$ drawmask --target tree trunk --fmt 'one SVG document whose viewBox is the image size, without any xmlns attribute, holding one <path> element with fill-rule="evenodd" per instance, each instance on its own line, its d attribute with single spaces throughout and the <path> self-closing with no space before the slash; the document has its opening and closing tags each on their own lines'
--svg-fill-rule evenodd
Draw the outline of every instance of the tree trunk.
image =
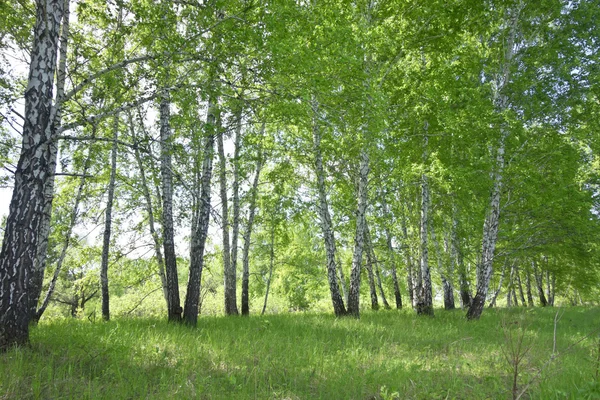
<svg viewBox="0 0 600 400">
<path fill-rule="evenodd" d="M 371 258 L 371 263 L 376 280 L 376 283 L 379 290 L 383 305 L 385 309 L 391 309 L 391 308 L 386 298 L 382 283 L 381 275 L 379 266 L 379 262 L 374 251 L 374 247 L 372 241 L 372 237 L 367 224 L 366 226 L 366 241 L 367 251 Z"/>
<path fill-rule="evenodd" d="M 507 267 L 508 260 L 507 259 L 502 269 L 498 284 L 497 290 L 494 293 L 490 302 L 488 306 L 490 308 L 495 307 L 497 298 L 501 290 Z"/>
<path fill-rule="evenodd" d="M 238 315 L 236 300 L 236 278 L 235 271 L 232 271 L 229 232 L 229 218 L 227 188 L 226 165 L 223 140 L 223 132 L 219 132 L 217 141 L 219 160 L 220 195 L 221 199 L 222 239 L 222 250 L 224 277 L 224 307 L 226 315 Z"/>
<path fill-rule="evenodd" d="M 420 241 L 420 270 L 419 279 L 417 283 L 417 305 L 416 310 L 418 315 L 434 315 L 433 309 L 432 288 L 428 254 L 428 234 L 429 212 L 429 188 L 427 175 L 424 173 L 421 177 L 421 196 Z M 428 139 L 426 133 L 424 139 L 423 161 L 426 162 L 428 157 Z M 425 132 L 427 132 L 428 125 L 426 121 L 425 126 Z"/>
<path fill-rule="evenodd" d="M 366 259 L 365 268 L 367 272 L 368 279 L 370 292 L 371 306 L 371 310 L 379 310 L 379 305 L 376 288 L 374 275 L 373 268 L 374 261 L 372 257 L 372 252 L 370 251 L 368 233 L 368 228 L 369 227 L 365 226 L 365 247 Z"/>
<path fill-rule="evenodd" d="M 58 154 L 58 147 L 56 141 L 54 140 L 49 143 L 50 149 L 50 153 L 49 168 L 50 174 L 45 183 L 44 194 L 44 212 L 39 233 L 40 239 L 34 264 L 34 269 L 30 283 L 30 315 L 34 322 L 40 320 L 36 317 L 37 311 L 36 311 L 41 293 L 46 266 L 46 261 L 50 229 L 52 209 L 52 203 L 54 195 L 54 174 L 56 170 L 56 166 Z M 53 108 L 53 120 L 50 127 L 51 131 L 51 136 L 55 136 L 61 124 L 62 110 L 62 102 L 64 97 L 66 77 L 66 65 L 69 31 L 69 8 L 70 4 L 69 0 L 63 0 L 63 11 L 57 74 L 57 80 L 56 84 L 57 92 L 57 101 Z"/>
<path fill-rule="evenodd" d="M 345 302 L 347 303 L 348 299 L 348 293 L 347 291 L 345 275 L 343 269 L 343 264 L 340 257 L 339 252 L 336 252 L 336 262 L 337 270 L 339 274 L 339 286 L 341 289 L 342 293 L 341 293 Z"/>
<path fill-rule="evenodd" d="M 119 125 L 119 115 L 117 114 L 114 119 L 113 136 L 113 143 L 111 153 L 111 168 L 106 209 L 105 214 L 105 224 L 103 238 L 103 243 L 100 274 L 102 305 L 102 315 L 104 320 L 107 321 L 110 319 L 109 300 L 108 271 L 112 223 L 112 212 L 114 197 L 117 162 L 118 145 L 117 145 Z"/>
<path fill-rule="evenodd" d="M 461 308 L 465 308 L 470 307 L 471 301 L 471 295 L 466 270 L 463 259 L 458 237 L 458 210 L 455 203 L 453 206 L 453 215 L 451 235 L 451 257 L 457 268 L 458 272 L 459 287 Z"/>
<path fill-rule="evenodd" d="M 536 287 L 537 287 L 540 304 L 542 307 L 546 307 L 548 303 L 544 293 L 543 284 L 542 274 L 543 272 L 538 270 L 537 264 L 535 260 L 533 260 L 532 263 L 533 272 L 536 283 Z"/>
<path fill-rule="evenodd" d="M 47 203 L 45 197 L 46 182 L 53 179 L 51 148 L 54 139 L 51 124 L 53 120 L 52 109 L 52 97 L 60 23 L 62 19 L 64 6 L 63 0 L 36 0 L 36 21 L 33 34 L 34 38 L 27 89 L 25 93 L 25 117 L 23 128 L 21 153 L 14 176 L 14 186 L 0 256 L 0 352 L 13 345 L 23 345 L 29 341 L 28 327 L 31 316 L 30 282 L 41 237 L 40 232 L 42 226 Z"/>
<path fill-rule="evenodd" d="M 154 213 L 151 194 L 148 186 L 144 166 L 137 144 L 134 148 L 134 154 L 140 174 L 140 183 L 142 187 L 148 219 L 149 230 L 153 241 L 156 259 L 158 266 L 158 271 L 162 286 L 163 294 L 167 306 L 167 310 L 169 310 L 169 299 L 167 286 L 167 281 L 164 268 L 164 261 L 162 253 L 160 239 L 156 231 L 155 226 Z M 137 143 L 132 117 L 129 115 L 130 125 L 130 129 L 132 137 L 135 143 Z"/>
<path fill-rule="evenodd" d="M 271 228 L 270 248 L 269 263 L 269 272 L 268 279 L 266 285 L 266 290 L 263 307 L 261 312 L 261 316 L 265 314 L 269 295 L 272 278 L 273 271 L 274 267 L 274 249 L 275 231 L 275 227 L 274 222 Z"/>
<path fill-rule="evenodd" d="M 243 265 L 241 305 L 242 315 L 249 316 L 249 253 L 251 241 L 251 236 L 256 209 L 256 201 L 258 190 L 258 186 L 260 174 L 262 168 L 264 152 L 260 149 L 256 165 L 256 170 L 251 190 L 251 194 L 249 208 L 248 223 L 243 237 L 244 243 L 242 258 Z M 263 134 L 264 132 L 264 123 L 263 125 Z"/>
<path fill-rule="evenodd" d="M 515 264 L 514 269 L 515 267 L 515 276 L 520 297 L 523 306 L 525 306 L 526 302 L 522 285 L 522 282 L 520 276 L 520 271 L 517 265 Z"/>
<path fill-rule="evenodd" d="M 527 300 L 527 304 L 530 308 L 534 306 L 534 302 L 532 294 L 531 281 L 531 275 L 530 271 L 526 271 L 526 284 Z"/>
<path fill-rule="evenodd" d="M 477 283 L 476 294 L 467 313 L 467 319 L 471 320 L 479 318 L 483 310 L 493 269 L 494 255 L 500 219 L 500 201 L 505 161 L 505 145 L 509 132 L 506 122 L 500 122 L 500 139 L 496 151 L 496 157 L 494 169 L 492 173 L 493 187 L 490 198 L 489 208 L 484 222 L 482 243 L 481 260 L 477 267 Z M 519 11 L 513 10 L 510 13 L 511 22 L 510 31 L 506 46 L 502 68 L 502 74 L 497 81 L 494 103 L 498 114 L 502 114 L 508 107 L 508 98 L 504 92 L 510 80 L 510 70 L 513 59 L 517 20 L 519 15 Z"/>
<path fill-rule="evenodd" d="M 69 226 L 65 235 L 65 240 L 56 264 L 56 267 L 45 296 L 39 308 L 33 317 L 32 322 L 37 323 L 45 311 L 54 292 L 55 286 L 61 270 L 71 239 L 73 229 L 76 224 L 79 211 L 79 204 L 83 195 L 83 191 L 87 177 L 87 173 L 91 162 L 91 150 L 88 148 L 88 155 L 84 163 L 83 169 L 81 174 L 80 183 L 77 190 L 70 218 Z M 93 135 L 91 136 L 95 136 L 95 126 Z"/>
<path fill-rule="evenodd" d="M 315 117 L 313 121 L 313 150 L 315 158 L 315 171 L 317 179 L 317 186 L 319 199 L 318 210 L 321 228 L 323 235 L 326 255 L 327 269 L 327 275 L 333 308 L 335 316 L 343 316 L 347 312 L 344 304 L 344 300 L 340 292 L 337 279 L 336 254 L 336 246 L 328 204 L 325 183 L 325 175 L 321 147 L 321 132 Z M 313 102 L 314 111 L 317 112 L 315 103 Z"/>
<path fill-rule="evenodd" d="M 434 223 L 430 223 L 431 237 L 435 250 L 436 248 L 437 267 L 442 283 L 443 292 L 444 300 L 444 306 L 445 310 L 451 310 L 455 309 L 454 293 L 454 289 L 452 284 L 451 277 L 444 270 L 442 257 L 441 250 L 441 246 L 437 238 L 434 227 Z"/>
<path fill-rule="evenodd" d="M 417 297 L 415 294 L 416 289 L 413 276 L 413 258 L 411 257 L 410 250 L 409 240 L 407 226 L 406 215 L 404 212 L 401 217 L 401 225 L 403 240 L 402 248 L 406 264 L 407 274 L 407 287 L 411 304 L 414 310 L 416 307 L 416 303 Z"/>
<path fill-rule="evenodd" d="M 390 259 L 390 268 L 393 281 L 395 301 L 397 309 L 402 309 L 402 300 L 398 282 L 396 265 L 395 260 L 395 253 L 393 247 L 393 242 L 388 223 L 387 222 L 391 221 L 391 215 L 388 208 L 387 203 L 385 199 L 385 193 L 382 193 L 381 197 L 382 205 L 384 216 L 385 221 L 384 226 L 386 237 L 386 242 L 389 255 Z"/>
<path fill-rule="evenodd" d="M 356 218 L 356 228 L 354 240 L 354 248 L 350 281 L 350 287 L 348 295 L 348 304 L 347 313 L 359 318 L 360 312 L 359 304 L 360 300 L 360 285 L 363 253 L 365 237 L 366 213 L 368 191 L 369 157 L 365 149 L 363 149 L 360 156 L 359 175 Z"/>
<path fill-rule="evenodd" d="M 172 152 L 172 137 L 170 123 L 170 97 L 168 93 L 164 93 L 161 97 L 160 102 L 161 166 L 162 188 L 162 228 L 165 268 L 167 284 L 168 299 L 168 320 L 172 322 L 180 322 L 182 310 L 180 303 L 178 275 L 174 238 L 173 205 L 173 177 L 171 156 Z"/>
<path fill-rule="evenodd" d="M 555 272 L 552 272 L 551 274 L 551 278 L 549 279 L 551 282 L 549 294 L 549 302 L 550 306 L 554 306 L 555 296 L 556 279 L 556 275 Z"/>
<path fill-rule="evenodd" d="M 197 221 L 191 233 L 190 264 L 189 275 L 185 302 L 184 317 L 184 321 L 187 325 L 196 326 L 199 309 L 201 280 L 204 261 L 204 253 L 210 216 L 211 181 L 214 149 L 214 140 L 215 134 L 218 129 L 218 120 L 216 114 L 216 99 L 211 98 L 208 105 L 203 164 L 202 163 L 201 195 L 199 203 L 199 209 Z"/>
<path fill-rule="evenodd" d="M 239 169 L 241 140 L 242 134 L 242 119 L 243 109 L 241 106 L 236 115 L 236 125 L 234 141 L 233 172 L 232 194 L 233 208 L 232 234 L 231 239 L 231 270 L 234 278 L 233 285 L 234 292 L 233 295 L 233 303 L 235 306 L 235 314 L 238 314 L 237 303 L 237 276 L 238 242 L 240 219 L 240 200 L 239 196 L 240 174 Z"/>
</svg>

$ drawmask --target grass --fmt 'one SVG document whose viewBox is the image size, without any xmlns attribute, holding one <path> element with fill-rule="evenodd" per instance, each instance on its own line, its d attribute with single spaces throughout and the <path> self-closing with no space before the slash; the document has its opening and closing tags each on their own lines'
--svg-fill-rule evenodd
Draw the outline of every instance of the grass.
<svg viewBox="0 0 600 400">
<path fill-rule="evenodd" d="M 566 308 L 557 328 L 557 358 L 549 364 L 553 346 L 553 322 L 556 309 L 534 309 L 486 310 L 479 322 L 466 322 L 463 313 L 437 310 L 434 318 L 415 316 L 412 311 L 365 312 L 360 320 L 335 318 L 326 314 L 285 314 L 249 317 L 202 317 L 196 330 L 153 319 L 122 319 L 106 323 L 75 320 L 65 320 L 42 323 L 31 330 L 31 347 L 22 349 L 14 349 L 0 356 L 0 399 L 375 399 L 511 399 L 512 369 L 505 356 L 510 344 L 507 329 L 524 333 L 524 343 L 531 348 L 520 367 L 519 386 L 534 381 L 524 398 L 541 399 L 600 398 L 600 388 L 595 379 L 599 335 L 591 333 L 600 327 L 600 310 L 596 308 Z"/>
</svg>

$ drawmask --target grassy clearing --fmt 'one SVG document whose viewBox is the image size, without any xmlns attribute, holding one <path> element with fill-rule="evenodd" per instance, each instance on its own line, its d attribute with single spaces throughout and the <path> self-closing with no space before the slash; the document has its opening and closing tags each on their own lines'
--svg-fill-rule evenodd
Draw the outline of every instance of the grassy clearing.
<svg viewBox="0 0 600 400">
<path fill-rule="evenodd" d="M 0 399 L 75 399 L 96 398 L 119 399 L 393 399 L 502 399 L 511 397 L 511 367 L 504 354 L 511 344 L 509 332 L 516 338 L 523 329 L 525 346 L 529 349 L 519 372 L 519 387 L 534 378 L 526 399 L 600 398 L 600 390 L 595 377 L 598 366 L 598 333 L 584 338 L 600 326 L 600 310 L 595 308 L 566 308 L 558 324 L 557 339 L 558 358 L 540 371 L 551 355 L 553 346 L 553 321 L 557 309 L 534 309 L 486 310 L 479 322 L 466 322 L 462 313 L 437 310 L 435 318 L 417 317 L 410 311 L 365 312 L 360 320 L 339 319 L 323 314 L 285 314 L 246 318 L 203 317 L 198 329 L 172 325 L 160 320 L 140 319 L 117 320 L 108 323 L 67 320 L 43 323 L 31 331 L 31 348 L 13 350 L 0 356 Z"/>
</svg>

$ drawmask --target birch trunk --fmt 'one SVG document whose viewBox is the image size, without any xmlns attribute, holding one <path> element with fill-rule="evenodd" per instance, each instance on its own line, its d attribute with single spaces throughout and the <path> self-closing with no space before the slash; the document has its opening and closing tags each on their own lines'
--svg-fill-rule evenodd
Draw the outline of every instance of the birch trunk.
<svg viewBox="0 0 600 400">
<path fill-rule="evenodd" d="M 21 153 L 14 176 L 14 186 L 0 256 L 0 352 L 13 345 L 23 345 L 29 341 L 29 331 L 28 327 L 31 316 L 30 283 L 41 237 L 40 232 L 46 212 L 46 181 L 54 179 L 51 149 L 54 138 L 51 124 L 53 120 L 52 111 L 52 96 L 58 45 L 60 23 L 63 17 L 64 0 L 36 0 L 36 20 L 33 34 L 34 38 L 27 89 L 25 93 L 25 117 L 23 128 Z"/>
<path fill-rule="evenodd" d="M 144 167 L 138 145 L 134 146 L 134 156 L 136 160 L 140 174 L 140 181 L 145 202 L 146 210 L 148 217 L 148 224 L 150 233 L 153 240 L 155 255 L 158 266 L 158 272 L 161 282 L 164 298 L 167 305 L 167 310 L 169 310 L 169 300 L 166 277 L 164 267 L 164 261 L 162 253 L 160 239 L 155 227 L 154 213 L 151 194 L 148 186 Z M 136 136 L 132 118 L 129 116 L 130 124 L 131 137 L 136 141 Z"/>
<path fill-rule="evenodd" d="M 506 261 L 502 269 L 498 284 L 497 290 L 495 291 L 489 304 L 488 307 L 491 308 L 495 306 L 497 298 L 502 288 L 503 281 L 504 279 L 508 261 Z"/>
<path fill-rule="evenodd" d="M 356 229 L 354 239 L 354 248 L 350 281 L 350 287 L 348 295 L 348 304 L 347 313 L 359 318 L 360 312 L 359 304 L 360 300 L 360 285 L 363 253 L 365 237 L 366 215 L 366 211 L 368 191 L 369 157 L 365 149 L 362 149 L 360 158 L 358 189 L 356 219 Z"/>
<path fill-rule="evenodd" d="M 244 243 L 242 258 L 243 267 L 241 305 L 242 315 L 249 316 L 249 253 L 251 241 L 251 237 L 256 209 L 256 202 L 258 190 L 258 185 L 263 162 L 263 153 L 261 149 L 256 166 L 256 170 L 251 190 L 251 194 L 249 208 L 248 223 L 243 237 Z"/>
<path fill-rule="evenodd" d="M 341 289 L 341 295 L 342 295 L 345 302 L 347 305 L 348 295 L 345 275 L 343 269 L 343 264 L 338 251 L 337 253 L 336 251 L 336 261 L 337 271 L 339 274 L 338 278 L 339 280 L 339 286 Z"/>
<path fill-rule="evenodd" d="M 548 303 L 544 293 L 542 273 L 543 272 L 538 270 L 537 264 L 535 260 L 532 261 L 533 272 L 536 283 L 536 285 L 540 302 L 541 307 L 546 307 Z"/>
<path fill-rule="evenodd" d="M 442 286 L 444 299 L 444 310 L 451 310 L 455 309 L 454 293 L 454 289 L 452 283 L 451 278 L 444 269 L 441 251 L 441 246 L 437 238 L 434 227 L 433 222 L 430 226 L 431 233 L 431 237 L 434 247 L 436 251 L 437 265 L 438 272 L 440 276 L 442 282 Z"/>
<path fill-rule="evenodd" d="M 174 238 L 173 205 L 173 183 L 172 160 L 172 136 L 170 124 L 170 97 L 168 93 L 164 93 L 160 99 L 160 129 L 162 193 L 162 227 L 165 270 L 167 283 L 168 301 L 168 320 L 172 322 L 180 322 L 182 310 L 180 303 L 179 287 L 177 265 Z"/>
<path fill-rule="evenodd" d="M 344 304 L 344 300 L 340 293 L 337 279 L 336 254 L 336 247 L 329 210 L 325 185 L 325 175 L 321 150 L 321 131 L 315 119 L 313 122 L 313 150 L 315 158 L 315 169 L 317 180 L 317 185 L 319 200 L 318 207 L 321 229 L 323 234 L 327 263 L 327 275 L 334 313 L 337 316 L 345 315 L 347 311 Z M 312 107 L 316 108 L 314 102 Z"/>
<path fill-rule="evenodd" d="M 459 287 L 461 307 L 462 308 L 470 307 L 471 301 L 471 295 L 469 287 L 469 282 L 467 276 L 466 269 L 462 255 L 462 252 L 459 244 L 458 235 L 458 219 L 456 206 L 454 206 L 451 239 L 451 247 L 452 259 L 453 259 L 458 271 Z"/>
<path fill-rule="evenodd" d="M 222 228 L 222 250 L 224 277 L 224 309 L 226 315 L 237 315 L 238 313 L 236 302 L 236 280 L 235 271 L 232 270 L 229 231 L 229 215 L 227 190 L 226 163 L 224 151 L 223 136 L 223 132 L 219 132 L 217 141 L 218 147 L 220 188 Z"/>
<path fill-rule="evenodd" d="M 232 194 L 233 208 L 232 234 L 231 241 L 231 270 L 233 274 L 233 287 L 234 291 L 233 298 L 233 303 L 235 306 L 235 314 L 238 313 L 236 302 L 237 302 L 237 295 L 236 291 L 237 287 L 237 272 L 238 250 L 238 241 L 240 221 L 240 200 L 239 196 L 240 174 L 239 170 L 241 138 L 242 136 L 242 120 L 243 108 L 240 108 L 236 116 L 236 125 L 234 143 L 233 172 Z"/>
<path fill-rule="evenodd" d="M 368 239 L 365 242 L 365 247 L 366 259 L 365 268 L 367 272 L 368 279 L 370 292 L 371 306 L 371 310 L 379 310 L 379 305 L 375 283 L 375 279 L 373 270 L 373 266 L 374 262 L 372 258 L 372 254 L 368 245 Z M 365 236 L 368 234 L 365 232 Z"/>
<path fill-rule="evenodd" d="M 269 273 L 268 278 L 266 284 L 266 289 L 264 301 L 262 310 L 261 315 L 265 315 L 269 295 L 272 278 L 273 271 L 274 267 L 274 251 L 275 229 L 275 224 L 271 228 L 270 246 L 269 265 Z"/>
<path fill-rule="evenodd" d="M 405 259 L 407 271 L 407 285 L 410 299 L 413 309 L 416 309 L 416 303 L 417 299 L 416 292 L 416 287 L 414 281 L 413 273 L 414 269 L 413 258 L 411 257 L 410 250 L 408 232 L 407 228 L 406 213 L 403 213 L 401 217 L 401 225 L 403 240 L 403 252 Z"/>
<path fill-rule="evenodd" d="M 528 307 L 533 307 L 534 305 L 531 284 L 531 273 L 528 271 L 526 271 L 526 285 L 527 299 L 527 303 Z"/>
<path fill-rule="evenodd" d="M 395 253 L 393 247 L 393 242 L 391 233 L 389 227 L 388 223 L 384 223 L 384 228 L 386 236 L 386 240 L 387 248 L 389 254 L 390 260 L 390 268 L 393 281 L 395 301 L 397 309 L 402 309 L 402 300 L 398 282 L 396 265 L 395 260 Z M 381 199 L 384 216 L 384 219 L 389 222 L 392 217 L 389 211 L 385 197 L 385 193 L 382 193 Z"/>
<path fill-rule="evenodd" d="M 523 306 L 525 306 L 526 302 L 522 285 L 522 282 L 520 276 L 520 271 L 517 265 L 515 263 L 515 276 L 520 297 Z"/>
<path fill-rule="evenodd" d="M 382 283 L 381 274 L 379 266 L 379 262 L 374 251 L 374 247 L 372 241 L 372 237 L 369 229 L 367 224 L 366 229 L 366 241 L 368 254 L 372 255 L 371 256 L 371 263 L 373 267 L 377 286 L 379 290 L 383 305 L 385 309 L 391 309 L 391 308 L 386 298 Z"/>
<path fill-rule="evenodd" d="M 477 284 L 476 293 L 467 312 L 467 320 L 479 319 L 485 302 L 493 269 L 494 254 L 498 230 L 500 213 L 500 199 L 502 184 L 502 177 L 504 165 L 504 150 L 505 140 L 508 133 L 504 128 L 497 151 L 496 162 L 496 170 L 493 175 L 494 179 L 494 185 L 490 201 L 489 209 L 484 223 L 482 249 L 480 262 L 477 267 Z"/>
<path fill-rule="evenodd" d="M 38 310 L 37 309 L 32 322 L 37 323 L 41 318 L 47 307 L 52 296 L 69 246 L 74 226 L 76 225 L 79 212 L 79 206 L 83 193 L 83 191 L 87 177 L 87 173 L 91 162 L 91 150 L 88 149 L 88 155 L 84 164 L 78 188 L 76 193 L 74 202 L 67 231 L 65 234 L 65 240 L 61 252 L 57 261 L 55 270 L 44 298 Z"/>
<path fill-rule="evenodd" d="M 428 248 L 428 234 L 430 195 L 427 175 L 424 172 L 421 177 L 421 196 L 420 241 L 420 272 L 417 284 L 417 313 L 420 315 L 433 315 L 432 285 L 429 265 Z M 428 156 L 428 138 L 426 133 L 424 139 L 423 160 L 426 164 Z M 425 131 L 427 133 L 428 125 L 426 121 L 425 126 Z"/>
<path fill-rule="evenodd" d="M 113 143 L 111 153 L 111 168 L 106 209 L 105 212 L 105 224 L 103 238 L 103 243 L 100 274 L 102 306 L 102 315 L 104 320 L 107 321 L 110 319 L 109 294 L 108 275 L 108 267 L 110 250 L 110 246 L 112 223 L 112 213 L 116 176 L 118 144 L 117 146 L 119 123 L 119 116 L 117 115 L 114 120 L 113 133 Z"/>
<path fill-rule="evenodd" d="M 477 267 L 477 284 L 476 293 L 467 312 L 467 320 L 478 319 L 482 313 L 489 288 L 489 284 L 493 270 L 494 255 L 500 219 L 500 202 L 505 162 L 505 145 L 509 132 L 505 122 L 500 122 L 500 138 L 496 150 L 496 156 L 494 169 L 492 173 L 493 188 L 491 193 L 488 211 L 484 222 L 482 243 L 481 260 Z M 510 70 L 513 62 L 517 20 L 518 20 L 520 10 L 512 10 L 510 14 L 510 31 L 508 40 L 506 44 L 501 77 L 498 78 L 494 101 L 498 114 L 502 114 L 507 108 L 509 104 L 508 98 L 504 92 L 510 80 Z"/>
<path fill-rule="evenodd" d="M 49 175 L 45 182 L 44 193 L 44 212 L 39 233 L 40 239 L 34 264 L 34 269 L 30 283 L 30 312 L 34 322 L 37 322 L 36 311 L 41 293 L 46 266 L 46 261 L 51 220 L 52 207 L 52 203 L 54 195 L 54 177 L 58 154 L 58 149 L 56 139 L 49 143 L 50 148 Z M 61 124 L 62 109 L 61 104 L 65 94 L 66 70 L 66 65 L 69 30 L 69 12 L 70 0 L 64 0 L 63 7 L 62 25 L 60 39 L 56 86 L 57 90 L 56 101 L 52 110 L 54 114 L 51 118 L 53 118 L 50 128 L 51 130 L 51 136 L 55 136 Z"/>
<path fill-rule="evenodd" d="M 197 221 L 191 233 L 190 266 L 185 303 L 184 316 L 184 321 L 187 325 L 196 326 L 199 309 L 200 297 L 200 289 L 202 273 L 204 262 L 204 253 L 210 216 L 211 181 L 214 149 L 214 142 L 215 132 L 218 128 L 215 103 L 217 99 L 211 98 L 208 106 L 203 164 L 202 163 L 201 195 L 199 203 L 199 209 Z"/>
</svg>

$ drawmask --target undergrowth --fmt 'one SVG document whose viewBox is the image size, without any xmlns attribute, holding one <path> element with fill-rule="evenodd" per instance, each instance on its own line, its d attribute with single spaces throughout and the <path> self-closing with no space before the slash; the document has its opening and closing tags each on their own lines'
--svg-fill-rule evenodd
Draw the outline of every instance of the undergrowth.
<svg viewBox="0 0 600 400">
<path fill-rule="evenodd" d="M 567 308 L 557 327 L 555 359 L 548 364 L 554 348 L 554 309 L 533 309 L 486 310 L 480 321 L 467 322 L 462 311 L 448 312 L 437 310 L 434 318 L 416 316 L 410 311 L 364 312 L 360 320 L 348 318 L 336 319 L 330 314 L 287 314 L 244 317 L 202 317 L 196 330 L 155 319 L 119 319 L 108 323 L 71 320 L 43 322 L 31 330 L 31 347 L 11 350 L 0 356 L 0 399 L 301 399 L 507 399 L 512 397 L 515 378 L 519 385 L 531 383 L 524 398 L 541 399 L 597 398 L 598 336 L 589 334 L 600 326 L 600 310 L 593 308 Z M 520 362 L 517 377 L 507 357 L 513 337 L 526 341 L 528 350 Z M 519 335 L 511 334 L 514 325 Z"/>
</svg>

